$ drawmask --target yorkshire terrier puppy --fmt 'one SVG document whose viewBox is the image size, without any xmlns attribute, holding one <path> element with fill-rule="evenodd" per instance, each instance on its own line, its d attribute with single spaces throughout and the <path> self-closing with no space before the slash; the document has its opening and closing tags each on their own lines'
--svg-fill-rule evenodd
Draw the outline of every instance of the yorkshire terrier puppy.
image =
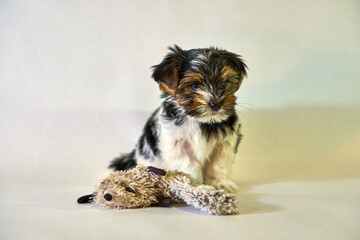
<svg viewBox="0 0 360 240">
<path fill-rule="evenodd" d="M 199 182 L 214 186 L 232 192 L 236 191 L 236 184 L 229 179 L 230 170 L 242 136 L 240 132 L 240 124 L 235 110 L 236 100 L 235 93 L 239 88 L 246 74 L 247 67 L 239 55 L 215 48 L 210 48 L 183 50 L 176 45 L 169 48 L 170 52 L 160 64 L 153 66 L 153 72 L 152 76 L 158 84 L 164 100 L 161 106 L 155 110 L 145 125 L 143 132 L 135 148 L 131 153 L 123 155 L 113 160 L 109 167 L 118 170 L 126 170 L 134 167 L 139 163 L 149 166 L 172 170 L 178 170 L 189 174 Z"/>
</svg>

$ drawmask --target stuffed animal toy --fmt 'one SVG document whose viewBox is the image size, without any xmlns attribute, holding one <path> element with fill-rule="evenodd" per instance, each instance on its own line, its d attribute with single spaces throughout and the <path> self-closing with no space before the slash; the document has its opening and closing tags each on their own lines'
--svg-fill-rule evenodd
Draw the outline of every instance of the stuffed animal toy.
<svg viewBox="0 0 360 240">
<path fill-rule="evenodd" d="M 176 171 L 167 171 L 153 167 L 148 167 L 139 164 L 138 166 L 127 171 L 118 171 L 111 173 L 108 177 L 104 179 L 92 194 L 83 196 L 78 199 L 78 203 L 86 203 L 90 202 L 101 207 L 116 209 L 141 208 L 151 206 L 169 206 L 173 203 L 180 202 L 184 202 L 210 214 L 221 215 L 228 215 L 238 213 L 237 201 L 234 195 L 226 192 L 223 190 L 219 190 L 212 186 L 206 185 L 199 185 L 193 184 L 194 180 L 190 175 Z"/>
</svg>

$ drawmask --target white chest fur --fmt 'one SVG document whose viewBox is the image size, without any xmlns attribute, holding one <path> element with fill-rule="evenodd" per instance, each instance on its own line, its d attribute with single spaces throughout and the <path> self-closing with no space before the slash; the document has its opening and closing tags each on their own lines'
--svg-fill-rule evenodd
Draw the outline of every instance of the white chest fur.
<svg viewBox="0 0 360 240">
<path fill-rule="evenodd" d="M 202 182 L 202 169 L 212 152 L 216 143 L 214 140 L 207 140 L 202 134 L 199 123 L 194 119 L 187 117 L 181 126 L 176 126 L 175 124 L 159 116 L 160 126 L 161 125 L 159 147 L 161 150 L 161 154 L 160 159 L 156 159 L 154 162 L 157 166 L 168 169 L 183 171 L 190 174 Z"/>
<path fill-rule="evenodd" d="M 227 161 L 233 159 L 234 152 L 231 143 L 236 141 L 236 134 L 229 132 L 224 138 L 220 137 L 212 137 L 208 138 L 203 134 L 201 126 L 198 120 L 186 116 L 181 124 L 176 125 L 175 121 L 170 120 L 159 112 L 154 116 L 158 123 L 157 129 L 159 154 L 150 158 L 145 158 L 141 153 L 136 155 L 137 162 L 148 166 L 152 166 L 172 170 L 178 170 L 190 174 L 201 184 L 204 180 L 214 178 L 214 172 L 219 172 L 226 171 L 229 165 Z M 219 173 L 226 178 L 228 173 Z M 149 150 L 147 144 L 144 145 L 145 150 Z M 227 151 L 223 150 L 227 147 Z"/>
<path fill-rule="evenodd" d="M 236 123 L 237 129 L 235 133 L 229 130 L 223 138 L 220 133 L 219 137 L 211 137 L 207 138 L 199 122 L 193 118 L 186 116 L 180 124 L 176 125 L 176 121 L 170 120 L 159 112 L 152 117 L 158 122 L 156 132 L 158 139 L 158 144 L 159 154 L 146 158 L 144 154 L 139 154 L 139 149 L 137 149 L 136 156 L 137 162 L 148 166 L 152 166 L 165 169 L 182 171 L 191 175 L 195 178 L 198 183 L 206 183 L 212 185 L 218 185 L 226 188 L 227 184 L 231 165 L 234 159 L 236 151 L 236 143 L 239 137 L 240 133 L 238 133 L 240 125 Z M 150 151 L 150 146 L 143 144 L 143 151 Z"/>
</svg>

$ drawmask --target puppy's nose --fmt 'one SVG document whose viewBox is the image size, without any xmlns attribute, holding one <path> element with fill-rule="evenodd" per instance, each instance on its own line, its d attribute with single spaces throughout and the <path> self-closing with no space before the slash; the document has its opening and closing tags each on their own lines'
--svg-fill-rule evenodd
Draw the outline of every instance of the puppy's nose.
<svg viewBox="0 0 360 240">
<path fill-rule="evenodd" d="M 214 111 L 218 111 L 220 109 L 221 105 L 221 103 L 217 102 L 217 103 L 212 101 L 210 102 L 209 103 L 210 108 Z"/>
</svg>

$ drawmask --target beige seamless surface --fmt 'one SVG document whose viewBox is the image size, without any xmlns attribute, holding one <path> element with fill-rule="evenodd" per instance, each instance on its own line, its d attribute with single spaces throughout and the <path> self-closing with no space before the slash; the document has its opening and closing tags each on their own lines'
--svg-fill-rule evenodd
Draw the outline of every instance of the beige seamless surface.
<svg viewBox="0 0 360 240">
<path fill-rule="evenodd" d="M 0 138 L 1 154 L 0 183 L 0 239 L 119 239 L 220 239 L 358 239 L 360 232 L 358 226 L 360 218 L 360 196 L 359 129 L 360 117 L 358 108 L 292 106 L 287 108 L 240 112 L 244 136 L 233 171 L 233 177 L 239 184 L 240 215 L 223 217 L 209 216 L 190 207 L 181 205 L 170 208 L 153 208 L 117 211 L 103 209 L 89 205 L 77 205 L 76 198 L 91 192 L 98 181 L 97 177 L 106 170 L 108 162 L 121 151 L 130 151 L 149 113 L 135 112 L 74 112 L 24 111 L 22 117 L 9 114 L 1 119 L 2 133 Z"/>
</svg>

